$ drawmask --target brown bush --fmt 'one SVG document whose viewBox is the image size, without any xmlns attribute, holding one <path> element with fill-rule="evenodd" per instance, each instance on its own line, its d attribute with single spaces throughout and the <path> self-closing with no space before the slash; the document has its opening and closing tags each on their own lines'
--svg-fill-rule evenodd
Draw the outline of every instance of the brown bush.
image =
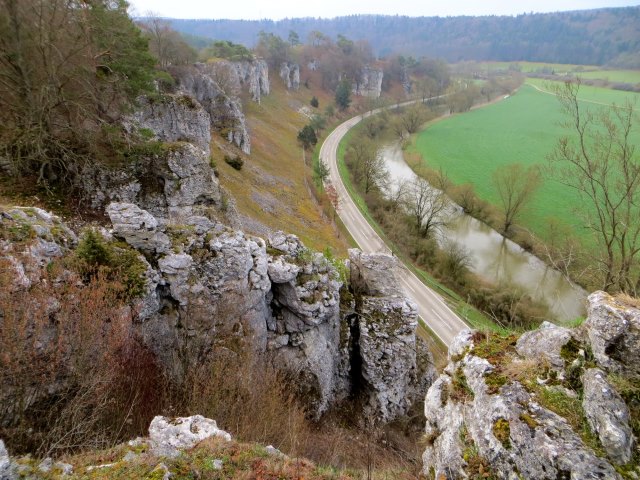
<svg viewBox="0 0 640 480">
<path fill-rule="evenodd" d="M 48 268 L 30 288 L 15 288 L 15 269 L 6 259 L 0 259 L 0 386 L 0 437 L 5 438 L 13 452 L 34 452 L 41 454 L 92 447 L 108 446 L 150 420 L 145 413 L 153 404 L 149 395 L 151 384 L 159 378 L 157 368 L 151 358 L 133 337 L 131 327 L 132 311 L 119 301 L 122 285 L 115 281 L 107 281 L 99 274 L 86 285 L 66 270 L 64 282 L 57 278 L 63 272 L 55 266 Z"/>
</svg>

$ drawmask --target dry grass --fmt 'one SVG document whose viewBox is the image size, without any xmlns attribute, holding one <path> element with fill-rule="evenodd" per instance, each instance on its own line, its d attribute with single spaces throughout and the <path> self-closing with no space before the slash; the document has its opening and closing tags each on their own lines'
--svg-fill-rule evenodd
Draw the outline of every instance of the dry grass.
<svg viewBox="0 0 640 480">
<path fill-rule="evenodd" d="M 279 78 L 273 78 L 271 95 L 263 97 L 260 105 L 250 101 L 244 101 L 246 115 L 252 140 L 252 152 L 241 171 L 237 171 L 222 161 L 223 151 L 229 148 L 224 140 L 214 140 L 213 154 L 220 172 L 221 183 L 235 198 L 239 212 L 258 221 L 272 230 L 282 230 L 296 234 L 307 246 L 322 251 L 329 245 L 339 256 L 346 256 L 347 242 L 313 198 L 306 178 L 311 173 L 305 171 L 301 148 L 297 141 L 297 133 L 309 120 L 297 110 L 303 106 L 310 108 L 309 101 L 314 95 L 321 101 L 317 113 L 323 112 L 331 97 L 325 92 L 315 88 L 309 89 L 302 86 L 298 92 L 287 91 Z"/>
<path fill-rule="evenodd" d="M 640 308 L 640 298 L 633 297 L 625 293 L 620 293 L 616 294 L 615 299 L 619 302 L 634 308 Z"/>
</svg>

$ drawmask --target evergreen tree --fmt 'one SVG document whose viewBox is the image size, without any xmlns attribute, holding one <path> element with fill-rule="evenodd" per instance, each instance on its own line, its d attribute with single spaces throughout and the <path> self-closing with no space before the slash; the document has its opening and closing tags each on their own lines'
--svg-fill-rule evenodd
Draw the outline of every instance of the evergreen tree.
<svg viewBox="0 0 640 480">
<path fill-rule="evenodd" d="M 351 102 L 351 87 L 350 83 L 346 80 L 342 80 L 338 85 L 335 94 L 335 101 L 338 106 L 341 110 L 346 110 L 349 106 Z"/>
</svg>

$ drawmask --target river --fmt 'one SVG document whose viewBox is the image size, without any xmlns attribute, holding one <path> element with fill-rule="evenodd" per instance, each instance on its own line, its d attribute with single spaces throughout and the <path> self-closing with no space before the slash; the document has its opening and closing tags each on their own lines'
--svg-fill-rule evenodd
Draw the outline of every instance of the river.
<svg viewBox="0 0 640 480">
<path fill-rule="evenodd" d="M 442 245 L 448 242 L 454 242 L 463 248 L 469 255 L 472 271 L 482 278 L 495 284 L 502 285 L 515 286 L 528 293 L 533 298 L 547 305 L 552 319 L 560 322 L 574 319 L 585 315 L 586 291 L 570 281 L 559 272 L 485 224 L 462 212 L 461 208 L 452 203 L 446 214 L 450 219 L 438 236 L 438 242 Z M 393 186 L 402 181 L 411 181 L 417 176 L 405 162 L 402 150 L 398 142 L 383 147 L 380 152 L 384 160 Z"/>
</svg>

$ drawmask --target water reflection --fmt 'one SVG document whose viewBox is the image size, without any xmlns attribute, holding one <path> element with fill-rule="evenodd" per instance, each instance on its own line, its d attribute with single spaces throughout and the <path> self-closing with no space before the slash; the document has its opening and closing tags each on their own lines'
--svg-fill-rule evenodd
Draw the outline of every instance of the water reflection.
<svg viewBox="0 0 640 480">
<path fill-rule="evenodd" d="M 483 278 L 495 284 L 520 287 L 534 298 L 542 301 L 548 305 L 550 313 L 556 320 L 570 320 L 585 314 L 585 306 L 586 292 L 568 280 L 561 274 L 485 224 L 463 213 L 459 206 L 453 205 L 447 212 L 451 222 L 440 231 L 438 242 L 442 245 L 448 242 L 454 242 L 466 250 L 471 260 L 471 270 Z M 393 184 L 397 186 L 401 182 L 414 180 L 416 176 L 409 166 L 405 163 L 402 151 L 399 144 L 395 143 L 382 147 L 381 152 Z"/>
</svg>

